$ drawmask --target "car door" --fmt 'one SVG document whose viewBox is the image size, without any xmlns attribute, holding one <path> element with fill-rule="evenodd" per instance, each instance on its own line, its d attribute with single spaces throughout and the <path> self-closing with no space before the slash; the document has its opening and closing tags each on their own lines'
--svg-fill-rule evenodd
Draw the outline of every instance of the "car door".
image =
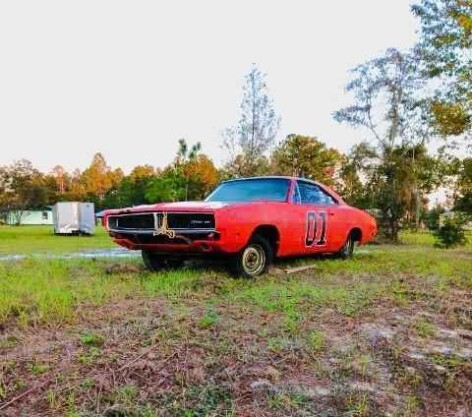
<svg viewBox="0 0 472 417">
<path fill-rule="evenodd" d="M 316 184 L 307 181 L 297 180 L 295 193 L 294 194 L 295 201 L 298 205 L 299 221 L 303 222 L 304 226 L 300 244 L 301 248 L 301 253 L 308 253 L 331 252 L 337 250 L 339 245 L 339 219 L 336 200 L 324 190 Z"/>
</svg>

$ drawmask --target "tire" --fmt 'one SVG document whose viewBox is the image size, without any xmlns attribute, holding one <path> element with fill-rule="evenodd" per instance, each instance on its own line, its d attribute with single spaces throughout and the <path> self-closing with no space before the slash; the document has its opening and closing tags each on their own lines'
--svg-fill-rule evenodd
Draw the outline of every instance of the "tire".
<svg viewBox="0 0 472 417">
<path fill-rule="evenodd" d="M 257 235 L 250 240 L 247 246 L 232 258 L 230 266 L 234 275 L 245 278 L 253 278 L 264 273 L 273 260 L 274 254 L 273 248 L 267 240 L 261 236 Z"/>
<path fill-rule="evenodd" d="M 185 261 L 182 259 L 170 258 L 164 255 L 157 254 L 153 252 L 149 251 L 144 251 L 143 249 L 142 254 L 142 258 L 145 265 L 147 269 L 153 272 L 157 272 L 162 270 L 171 269 L 175 269 L 181 267 Z"/>
<path fill-rule="evenodd" d="M 350 233 L 347 238 L 346 242 L 337 254 L 338 257 L 342 259 L 347 259 L 353 256 L 355 241 L 352 233 Z"/>
</svg>

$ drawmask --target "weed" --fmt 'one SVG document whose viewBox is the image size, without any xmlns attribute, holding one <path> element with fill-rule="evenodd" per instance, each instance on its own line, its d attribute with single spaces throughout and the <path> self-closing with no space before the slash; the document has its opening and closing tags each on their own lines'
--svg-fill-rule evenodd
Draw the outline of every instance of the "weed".
<svg viewBox="0 0 472 417">
<path fill-rule="evenodd" d="M 284 319 L 284 325 L 285 329 L 289 335 L 294 336 L 296 336 L 299 332 L 299 319 L 297 315 L 291 314 L 286 314 L 285 318 Z"/>
<path fill-rule="evenodd" d="M 0 340 L 0 349 L 8 349 L 13 347 L 17 345 L 19 343 L 18 338 L 12 335 L 7 335 L 7 336 L 1 339 Z"/>
<path fill-rule="evenodd" d="M 104 340 L 103 336 L 94 333 L 88 332 L 83 334 L 80 338 L 80 342 L 85 345 L 88 346 L 100 347 L 104 344 L 105 340 Z"/>
<path fill-rule="evenodd" d="M 34 375 L 40 375 L 46 372 L 50 369 L 50 366 L 46 364 L 33 363 L 29 363 L 27 367 Z"/>
<path fill-rule="evenodd" d="M 91 364 L 101 357 L 101 350 L 95 347 L 91 347 L 88 351 L 82 354 L 78 357 L 78 361 L 82 364 Z"/>
<path fill-rule="evenodd" d="M 370 409 L 369 404 L 368 397 L 366 393 L 354 394 L 348 395 L 347 406 L 347 412 L 346 414 L 350 417 L 367 417 L 372 415 Z"/>
<path fill-rule="evenodd" d="M 116 388 L 112 394 L 112 403 L 123 405 L 126 407 L 129 407 L 133 405 L 137 396 L 139 392 L 138 388 L 135 385 L 129 384 Z"/>
<path fill-rule="evenodd" d="M 414 368 L 409 368 L 405 369 L 398 370 L 397 381 L 400 386 L 404 386 L 408 388 L 408 390 L 414 390 L 414 391 L 418 390 L 423 380 L 422 374 Z"/>
<path fill-rule="evenodd" d="M 410 394 L 408 394 L 406 399 L 405 410 L 403 416 L 406 417 L 414 417 L 417 415 L 417 411 L 419 406 L 419 401 L 417 396 Z"/>
<path fill-rule="evenodd" d="M 284 345 L 283 341 L 278 338 L 270 338 L 267 343 L 268 347 L 269 350 L 275 353 L 281 353 L 283 350 Z"/>
<path fill-rule="evenodd" d="M 49 409 L 54 410 L 58 410 L 61 408 L 62 404 L 60 397 L 59 397 L 54 389 L 48 389 L 46 392 L 46 400 L 48 404 Z"/>
<path fill-rule="evenodd" d="M 447 368 L 451 370 L 455 370 L 463 365 L 471 362 L 463 358 L 456 355 L 443 355 L 438 354 L 430 356 L 431 361 L 436 364 Z"/>
<path fill-rule="evenodd" d="M 309 341 L 310 347 L 313 353 L 317 353 L 323 350 L 325 346 L 325 336 L 323 332 L 318 330 L 314 331 L 312 331 L 309 335 Z"/>
<path fill-rule="evenodd" d="M 218 322 L 220 318 L 218 312 L 214 310 L 210 310 L 205 313 L 205 314 L 199 321 L 198 323 L 199 327 L 205 329 L 213 326 Z"/>
<path fill-rule="evenodd" d="M 157 401 L 166 409 L 172 410 L 174 416 L 191 417 L 221 416 L 230 417 L 235 416 L 235 407 L 233 398 L 228 389 L 222 386 L 212 386 L 214 385 L 198 386 L 191 386 L 186 390 L 176 395 L 170 394 L 162 394 L 157 397 Z"/>
<path fill-rule="evenodd" d="M 357 362 L 359 369 L 359 373 L 362 378 L 365 378 L 368 372 L 368 368 L 372 361 L 372 358 L 367 354 L 363 354 L 358 358 Z"/>
<path fill-rule="evenodd" d="M 421 316 L 417 317 L 414 323 L 414 328 L 418 336 L 422 338 L 428 338 L 432 337 L 436 334 L 436 330 L 434 326 L 425 317 Z"/>
<path fill-rule="evenodd" d="M 81 382 L 80 386 L 85 390 L 89 390 L 92 389 L 95 385 L 95 381 L 91 378 L 86 378 Z"/>
</svg>

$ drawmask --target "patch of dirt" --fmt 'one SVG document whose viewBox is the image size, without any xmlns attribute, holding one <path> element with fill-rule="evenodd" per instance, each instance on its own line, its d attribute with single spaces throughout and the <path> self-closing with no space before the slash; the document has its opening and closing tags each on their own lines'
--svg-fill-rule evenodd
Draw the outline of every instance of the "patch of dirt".
<svg viewBox="0 0 472 417">
<path fill-rule="evenodd" d="M 115 263 L 106 266 L 105 269 L 106 274 L 137 274 L 143 272 L 144 268 L 141 266 L 131 264 L 119 263 Z"/>
<path fill-rule="evenodd" d="M 76 324 L 57 327 L 39 327 L 25 330 L 5 329 L 16 342 L 2 347 L 0 386 L 6 394 L 0 398 L 0 413 L 7 416 L 28 415 L 63 415 L 67 411 L 105 415 L 138 415 L 150 403 L 162 416 L 183 415 L 191 409 L 200 410 L 198 415 L 224 415 L 224 410 L 234 409 L 237 416 L 267 416 L 354 415 L 361 408 L 365 416 L 406 415 L 406 410 L 413 409 L 417 416 L 458 416 L 471 414 L 472 370 L 471 362 L 472 334 L 467 328 L 450 326 L 442 308 L 420 298 L 402 308 L 384 300 L 368 308 L 364 314 L 352 317 L 341 314 L 334 306 L 306 308 L 295 329 L 287 325 L 284 311 L 267 311 L 250 304 L 239 303 L 217 296 L 226 290 L 218 278 L 211 275 L 189 283 L 197 295 L 174 302 L 163 298 L 135 297 L 102 306 L 80 305 Z M 414 324 L 420 319 L 427 321 L 434 330 L 429 337 L 419 337 Z M 315 331 L 323 335 L 322 343 L 313 345 L 309 335 Z M 202 319 L 210 313 L 211 320 L 202 326 Z M 93 343 L 97 334 L 104 343 Z"/>
</svg>

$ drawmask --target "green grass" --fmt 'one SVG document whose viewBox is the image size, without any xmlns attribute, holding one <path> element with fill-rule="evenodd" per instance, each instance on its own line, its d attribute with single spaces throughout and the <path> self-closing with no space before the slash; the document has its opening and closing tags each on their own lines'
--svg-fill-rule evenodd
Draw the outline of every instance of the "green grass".
<svg viewBox="0 0 472 417">
<path fill-rule="evenodd" d="M 408 231 L 403 231 L 400 235 L 400 241 L 407 244 L 418 245 L 423 245 L 430 246 L 434 244 L 435 239 L 431 232 L 427 231 L 414 232 Z M 472 247 L 472 231 L 466 231 L 466 240 L 467 238 L 466 246 Z"/>
<path fill-rule="evenodd" d="M 215 292 L 218 299 L 257 307 L 265 311 L 285 313 L 287 327 L 294 326 L 306 309 L 315 312 L 330 305 L 345 316 L 354 316 L 366 310 L 378 299 L 387 296 L 406 301 L 422 296 L 421 290 L 411 289 L 408 281 L 413 277 L 421 279 L 421 286 L 438 296 L 452 285 L 458 288 L 472 289 L 471 259 L 457 260 L 458 251 L 443 250 L 422 246 L 372 247 L 348 261 L 328 259 L 315 261 L 307 259 L 297 260 L 298 263 L 317 263 L 313 271 L 289 278 L 268 275 L 256 281 L 236 280 L 222 272 L 210 279 L 202 280 L 202 275 L 207 275 L 206 270 L 184 269 L 155 274 L 145 272 L 108 275 L 105 270 L 112 260 L 56 259 L 27 258 L 19 261 L 0 261 L 0 322 L 13 319 L 24 325 L 30 323 L 73 322 L 81 310 L 76 309 L 83 304 L 99 305 L 136 296 L 153 296 L 159 294 L 177 302 L 187 299 L 206 297 L 209 290 Z M 202 326 L 210 326 L 217 320 L 214 310 L 202 318 Z M 119 259 L 120 263 L 141 264 L 139 259 Z"/>
<path fill-rule="evenodd" d="M 68 253 L 76 252 L 94 249 L 103 249 L 115 247 L 105 230 L 100 225 L 96 229 L 96 233 L 92 236 L 58 236 L 54 235 L 52 226 L 0 226 L 0 255 L 13 254 L 18 254 L 25 255 L 51 253 L 51 254 Z"/>
<path fill-rule="evenodd" d="M 254 280 L 233 279 L 224 269 L 204 266 L 150 274 L 140 267 L 108 273 L 110 264 L 142 265 L 140 259 L 50 259 L 39 256 L 0 262 L 0 352 L 14 359 L 0 363 L 0 401 L 12 399 L 30 387 L 30 379 L 39 378 L 49 382 L 42 391 L 21 399 L 12 412 L 77 415 L 136 415 L 193 416 L 216 415 L 382 415 L 387 404 L 377 402 L 373 393 L 352 388 L 361 384 L 372 384 L 388 397 L 392 392 L 403 400 L 389 405 L 394 415 L 411 415 L 437 398 L 445 404 L 449 398 L 461 398 L 461 388 L 470 376 L 470 364 L 455 353 L 449 359 L 439 353 L 424 354 L 430 364 L 410 362 L 407 349 L 419 350 L 439 342 L 442 327 L 472 329 L 470 310 L 472 286 L 472 246 L 450 250 L 435 249 L 430 235 L 402 234 L 405 244 L 362 247 L 351 260 L 305 258 L 278 261 L 278 269 L 293 265 L 316 264 L 315 268 L 291 276 L 276 271 Z M 41 228 L 0 228 L 0 253 L 65 253 L 112 246 L 111 240 L 101 230 L 94 238 L 56 237 Z M 389 326 L 394 322 L 399 333 L 391 341 L 362 339 L 362 323 Z M 444 389 L 427 386 L 434 365 L 441 365 L 454 372 L 444 380 Z M 310 381 L 333 392 L 327 401 L 307 391 Z M 253 393 L 250 384 L 260 381 L 273 389 L 265 388 Z M 386 369 L 392 377 L 381 379 Z"/>
</svg>

